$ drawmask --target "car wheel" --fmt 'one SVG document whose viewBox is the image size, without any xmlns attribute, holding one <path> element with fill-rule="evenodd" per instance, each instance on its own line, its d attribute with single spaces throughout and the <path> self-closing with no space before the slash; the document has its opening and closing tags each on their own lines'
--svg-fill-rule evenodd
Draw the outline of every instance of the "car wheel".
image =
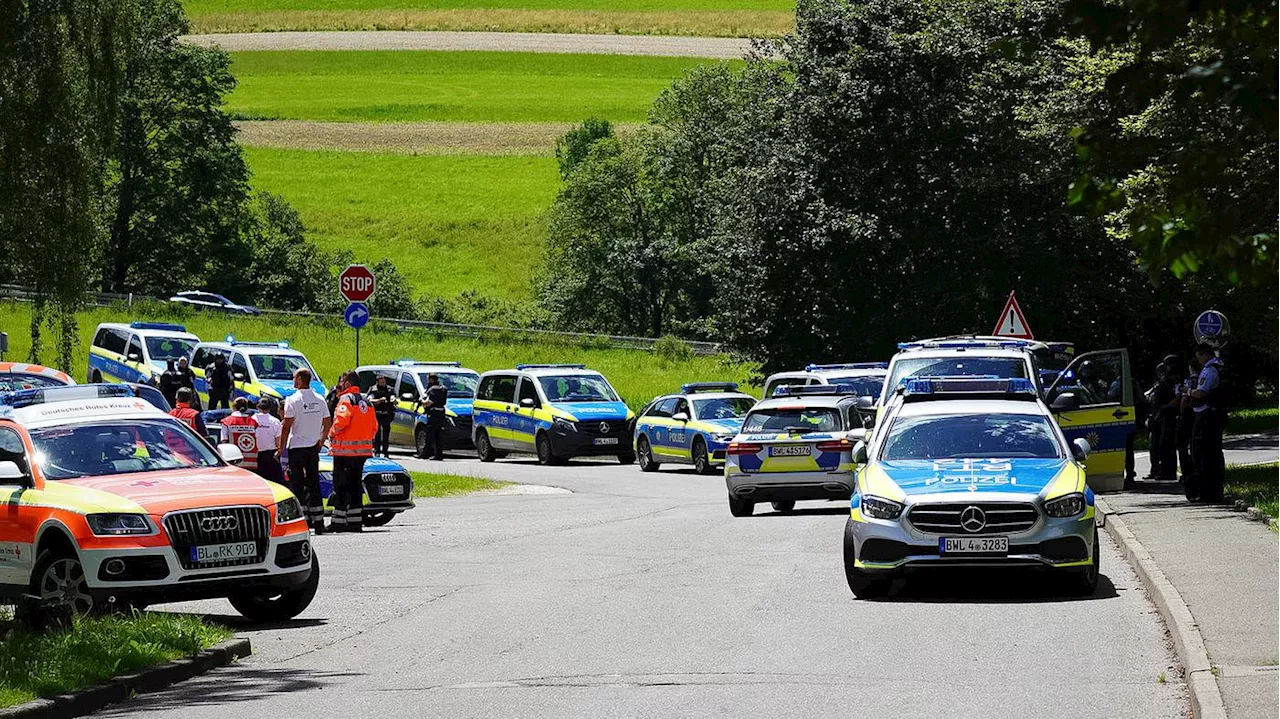
<svg viewBox="0 0 1280 719">
<path fill-rule="evenodd" d="M 428 452 L 427 431 L 424 426 L 418 426 L 415 431 L 415 455 L 417 458 L 424 459 L 428 458 Z"/>
<path fill-rule="evenodd" d="M 101 372 L 95 368 L 92 373 L 90 379 L 90 383 L 103 383 Z"/>
<path fill-rule="evenodd" d="M 538 462 L 543 465 L 548 466 L 557 464 L 561 461 L 556 457 L 552 451 L 550 436 L 544 432 L 540 432 L 536 437 L 535 442 L 535 446 Z"/>
<path fill-rule="evenodd" d="M 789 513 L 793 511 L 795 507 L 795 500 L 789 501 L 776 501 L 771 503 L 772 507 L 776 512 L 785 513 Z"/>
<path fill-rule="evenodd" d="M 485 430 L 481 429 L 477 431 L 475 443 L 478 457 L 481 462 L 493 462 L 497 455 Z"/>
<path fill-rule="evenodd" d="M 77 616 L 83 616 L 91 613 L 95 608 L 94 600 L 89 591 L 82 564 L 74 552 L 56 552 L 47 550 L 39 555 L 35 564 L 30 586 L 32 595 L 38 597 L 41 604 L 53 607 L 64 607 Z"/>
<path fill-rule="evenodd" d="M 732 516 L 737 517 L 748 517 L 753 515 L 755 502 L 730 496 L 729 499 L 729 506 Z"/>
<path fill-rule="evenodd" d="M 843 558 L 847 582 L 850 590 L 856 598 L 865 599 L 881 597 L 887 594 L 892 582 L 892 577 L 881 573 L 867 572 L 856 567 L 856 545 L 853 535 L 853 519 L 847 519 L 844 537 Z"/>
<path fill-rule="evenodd" d="M 395 516 L 396 512 L 384 511 L 376 511 L 364 510 L 362 517 L 363 525 L 371 527 L 380 527 L 390 523 Z"/>
<path fill-rule="evenodd" d="M 621 453 L 617 455 L 618 462 L 623 465 L 627 465 L 635 463 L 637 459 L 637 454 L 628 452 L 626 453 Z"/>
<path fill-rule="evenodd" d="M 708 475 L 715 473 L 715 468 L 711 461 L 705 442 L 700 436 L 694 440 L 692 448 L 692 458 L 695 469 L 698 474 Z"/>
<path fill-rule="evenodd" d="M 1096 591 L 1099 579 L 1100 569 L 1100 552 L 1097 528 L 1094 532 L 1092 557 L 1090 564 L 1082 567 L 1068 569 L 1070 573 L 1068 590 L 1072 596 L 1092 596 Z"/>
<path fill-rule="evenodd" d="M 637 452 L 640 470 L 644 472 L 657 472 L 661 465 L 654 458 L 652 454 L 652 449 L 647 437 L 642 435 L 637 442 Z"/>
<path fill-rule="evenodd" d="M 299 587 L 282 591 L 270 590 L 232 595 L 228 598 L 233 607 L 243 616 L 255 623 L 273 623 L 291 620 L 306 609 L 314 598 L 320 581 L 320 564 L 317 556 L 313 552 L 311 573 L 306 583 Z"/>
</svg>

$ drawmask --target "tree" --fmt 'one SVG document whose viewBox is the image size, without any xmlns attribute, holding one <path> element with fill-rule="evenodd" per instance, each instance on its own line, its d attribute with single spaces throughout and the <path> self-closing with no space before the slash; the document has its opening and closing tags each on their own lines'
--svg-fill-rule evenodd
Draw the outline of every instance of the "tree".
<svg viewBox="0 0 1280 719">
<path fill-rule="evenodd" d="M 598 118 L 589 118 L 576 127 L 571 129 L 558 139 L 556 145 L 556 157 L 562 179 L 566 178 L 570 172 L 588 156 L 592 146 L 597 140 L 614 137 L 612 125 L 609 121 Z"/>
</svg>

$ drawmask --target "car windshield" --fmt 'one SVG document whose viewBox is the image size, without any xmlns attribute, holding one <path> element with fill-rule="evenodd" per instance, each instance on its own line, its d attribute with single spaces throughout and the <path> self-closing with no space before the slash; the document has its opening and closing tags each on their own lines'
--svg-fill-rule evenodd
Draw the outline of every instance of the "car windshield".
<svg viewBox="0 0 1280 719">
<path fill-rule="evenodd" d="M 437 372 L 440 383 L 448 390 L 448 397 L 455 398 L 470 398 L 474 397 L 479 378 L 478 374 L 472 373 L 446 372 Z M 431 386 L 428 380 L 429 372 L 422 372 L 418 375 L 420 383 L 424 387 Z"/>
<path fill-rule="evenodd" d="M 742 396 L 740 397 L 732 397 L 697 399 L 692 400 L 697 419 L 704 421 L 724 420 L 742 418 L 753 407 L 756 402 L 754 398 Z"/>
<path fill-rule="evenodd" d="M 1026 363 L 1022 357 L 984 357 L 963 356 L 940 358 L 904 358 L 893 364 L 891 379 L 887 386 L 887 393 L 893 393 L 907 378 L 920 377 L 989 376 L 1005 379 L 1012 378 L 1028 378 Z"/>
<path fill-rule="evenodd" d="M 617 396 L 602 375 L 578 374 L 580 375 L 550 376 L 539 377 L 538 381 L 549 402 L 618 402 Z"/>
<path fill-rule="evenodd" d="M 312 369 L 310 365 L 305 358 L 299 355 L 290 355 L 254 354 L 250 356 L 256 378 L 260 380 L 292 380 L 294 371 L 301 368 Z M 312 371 L 313 377 L 319 381 L 319 377 Z"/>
<path fill-rule="evenodd" d="M 852 394 L 859 396 L 878 396 L 884 381 L 885 374 L 848 376 L 830 375 L 826 377 L 828 383 L 846 388 Z"/>
<path fill-rule="evenodd" d="M 897 418 L 889 432 L 881 458 L 886 461 L 901 460 L 925 460 L 955 458 L 1057 458 L 1061 456 L 1054 432 L 1048 418 L 1032 415 L 1002 414 L 957 414 L 907 417 Z"/>
<path fill-rule="evenodd" d="M 21 390 L 65 386 L 64 382 L 54 377 L 34 374 L 7 372 L 2 372 L 0 376 L 0 393 Z"/>
<path fill-rule="evenodd" d="M 148 354 L 151 364 L 163 369 L 169 360 L 177 360 L 189 356 L 196 343 L 192 340 L 168 337 L 146 337 L 145 341 Z"/>
<path fill-rule="evenodd" d="M 141 420 L 131 419 L 106 421 L 35 429 L 30 432 L 35 451 L 34 457 L 46 479 L 58 480 L 195 467 L 213 467 L 220 463 L 214 452 L 181 423 L 169 419 Z"/>
<path fill-rule="evenodd" d="M 742 432 L 747 433 L 773 432 L 782 433 L 834 432 L 844 430 L 839 409 L 832 407 L 807 407 L 805 408 L 771 408 L 752 411 L 745 420 Z"/>
</svg>

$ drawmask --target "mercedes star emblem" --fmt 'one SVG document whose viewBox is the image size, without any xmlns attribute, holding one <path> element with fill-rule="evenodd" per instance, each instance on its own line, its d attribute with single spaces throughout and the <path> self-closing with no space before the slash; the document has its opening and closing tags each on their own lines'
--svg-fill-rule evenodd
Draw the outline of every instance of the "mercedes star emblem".
<svg viewBox="0 0 1280 719">
<path fill-rule="evenodd" d="M 960 523 L 962 528 L 966 531 L 972 533 L 980 532 L 986 525 L 986 517 L 984 512 L 981 508 L 974 506 L 969 506 L 962 511 L 960 517 Z"/>
<path fill-rule="evenodd" d="M 610 431 L 610 425 L 606 422 L 602 422 L 599 426 L 600 433 L 607 435 Z"/>
</svg>

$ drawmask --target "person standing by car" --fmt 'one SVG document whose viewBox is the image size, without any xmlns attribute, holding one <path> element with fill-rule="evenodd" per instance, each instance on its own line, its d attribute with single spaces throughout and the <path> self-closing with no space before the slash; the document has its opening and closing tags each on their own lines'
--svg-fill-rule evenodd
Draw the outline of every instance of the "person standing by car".
<svg viewBox="0 0 1280 719">
<path fill-rule="evenodd" d="M 195 395 L 193 389 L 183 387 L 178 389 L 175 395 L 176 404 L 169 414 L 196 431 L 202 438 L 207 436 L 205 425 L 199 411 L 192 406 Z"/>
<path fill-rule="evenodd" d="M 361 393 L 357 382 L 346 376 L 346 388 L 341 392 L 337 402 L 329 437 L 330 452 L 333 457 L 333 495 L 332 530 L 336 532 L 361 532 L 363 523 L 363 488 L 361 482 L 364 464 L 374 451 L 374 438 L 378 431 L 378 423 L 375 410 Z"/>
<path fill-rule="evenodd" d="M 174 406 L 176 399 L 176 393 L 181 384 L 181 379 L 173 359 L 166 360 L 166 369 L 161 375 L 158 381 L 158 388 L 170 406 Z"/>
<path fill-rule="evenodd" d="M 432 460 L 444 460 L 443 448 L 441 437 L 445 423 L 448 392 L 447 388 L 441 384 L 437 373 L 430 373 L 428 377 L 428 385 L 423 403 L 427 416 L 427 453 Z"/>
<path fill-rule="evenodd" d="M 1176 355 L 1167 355 L 1157 369 L 1156 385 L 1152 388 L 1151 434 L 1151 474 L 1154 479 L 1162 481 L 1177 481 L 1177 443 L 1176 439 L 1180 401 L 1176 390 L 1182 380 L 1181 368 L 1183 364 Z"/>
<path fill-rule="evenodd" d="M 231 368 L 225 356 L 221 353 L 216 353 L 213 361 L 205 369 L 205 376 L 209 401 L 208 409 L 229 408 L 231 394 L 234 387 L 234 379 Z"/>
<path fill-rule="evenodd" d="M 1196 357 L 1202 365 L 1195 388 L 1189 394 L 1195 418 L 1192 433 L 1192 457 L 1196 470 L 1195 481 L 1186 483 L 1184 490 L 1189 501 L 1217 502 L 1222 500 L 1225 477 L 1225 463 L 1222 445 L 1222 439 L 1226 424 L 1228 404 L 1227 400 L 1229 381 L 1225 364 L 1218 358 L 1213 347 L 1202 343 L 1196 347 Z"/>
<path fill-rule="evenodd" d="M 324 532 L 324 507 L 319 485 L 319 451 L 329 431 L 332 420 L 327 405 L 311 388 L 312 374 L 308 368 L 301 367 L 294 371 L 293 379 L 295 391 L 285 401 L 284 419 L 281 430 L 280 450 L 288 449 L 289 486 L 302 502 L 310 526 L 318 535 Z"/>
<path fill-rule="evenodd" d="M 178 359 L 176 370 L 178 383 L 179 388 L 188 388 L 192 390 L 193 405 L 196 409 L 200 409 L 200 403 L 199 396 L 195 389 L 194 375 L 190 368 L 188 358 L 184 356 Z"/>
<path fill-rule="evenodd" d="M 240 450 L 243 456 L 241 467 L 257 473 L 259 449 L 257 438 L 258 425 L 253 416 L 248 399 L 243 397 L 237 397 L 233 404 L 233 412 L 221 421 L 221 442 L 234 445 Z"/>
<path fill-rule="evenodd" d="M 257 412 L 252 416 L 256 424 L 256 435 L 258 454 L 258 464 L 257 473 L 266 480 L 284 484 L 283 472 L 279 460 L 278 449 L 282 426 L 281 421 L 275 416 L 278 406 L 277 401 L 270 397 L 263 397 L 258 401 Z"/>
<path fill-rule="evenodd" d="M 376 377 L 375 385 L 370 390 L 368 395 L 370 404 L 374 407 L 378 430 L 374 442 L 374 455 L 380 454 L 384 457 L 389 457 L 389 440 L 391 428 L 395 416 L 397 401 L 393 388 L 389 385 L 388 378 L 382 374 Z"/>
</svg>

